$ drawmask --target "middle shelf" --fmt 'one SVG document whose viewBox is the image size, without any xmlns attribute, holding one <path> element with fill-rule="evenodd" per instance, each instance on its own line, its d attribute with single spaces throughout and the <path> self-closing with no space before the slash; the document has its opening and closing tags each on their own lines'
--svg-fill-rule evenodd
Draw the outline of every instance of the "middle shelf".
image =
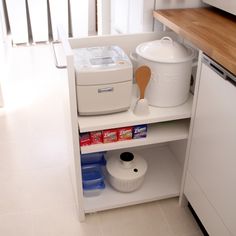
<svg viewBox="0 0 236 236">
<path fill-rule="evenodd" d="M 145 116 L 138 116 L 133 113 L 133 110 L 137 99 L 134 95 L 130 109 L 128 111 L 117 113 L 104 115 L 90 116 L 78 116 L 78 123 L 80 132 L 88 132 L 92 131 L 109 129 L 114 128 L 124 127 L 143 124 L 150 124 L 159 122 L 170 121 L 189 118 L 191 117 L 193 99 L 193 95 L 189 93 L 189 98 L 185 103 L 178 106 L 172 107 L 159 107 L 149 106 L 150 113 Z M 135 87 L 134 90 L 135 92 Z"/>
<path fill-rule="evenodd" d="M 97 152 L 102 151 L 115 150 L 134 147 L 139 146 L 143 146 L 153 144 L 161 143 L 178 140 L 185 139 L 189 138 L 188 137 L 190 119 L 184 119 L 182 120 L 178 120 L 166 122 L 157 123 L 148 125 L 147 137 L 145 138 L 128 140 L 126 141 L 120 141 L 111 143 L 99 144 L 90 145 L 81 147 L 81 153 L 83 154 Z"/>
</svg>

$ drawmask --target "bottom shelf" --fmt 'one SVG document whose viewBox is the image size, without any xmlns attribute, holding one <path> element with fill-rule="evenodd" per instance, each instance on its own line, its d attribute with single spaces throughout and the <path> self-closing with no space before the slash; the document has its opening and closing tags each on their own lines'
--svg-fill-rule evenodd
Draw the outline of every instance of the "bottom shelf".
<svg viewBox="0 0 236 236">
<path fill-rule="evenodd" d="M 106 187 L 98 197 L 92 197 L 88 198 L 84 197 L 84 207 L 85 213 L 88 213 L 106 210 L 114 208 L 122 207 L 146 202 L 158 200 L 166 198 L 179 196 L 181 179 L 181 168 L 179 164 L 169 149 L 167 145 L 165 146 L 153 147 L 149 148 L 141 149 L 134 150 L 134 153 L 141 155 L 147 160 L 148 165 L 148 169 L 146 177 L 144 182 L 140 189 L 131 193 L 122 193 L 115 190 L 106 182 Z M 118 156 L 122 151 L 115 151 L 111 153 L 117 153 Z"/>
</svg>

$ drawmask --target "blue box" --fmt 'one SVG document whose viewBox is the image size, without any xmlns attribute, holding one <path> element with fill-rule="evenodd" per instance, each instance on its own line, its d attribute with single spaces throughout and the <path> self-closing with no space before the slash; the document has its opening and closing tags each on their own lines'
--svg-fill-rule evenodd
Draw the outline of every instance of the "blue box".
<svg viewBox="0 0 236 236">
<path fill-rule="evenodd" d="M 133 139 L 135 139 L 146 138 L 147 134 L 147 125 L 145 124 L 143 125 L 141 125 L 133 126 Z"/>
</svg>

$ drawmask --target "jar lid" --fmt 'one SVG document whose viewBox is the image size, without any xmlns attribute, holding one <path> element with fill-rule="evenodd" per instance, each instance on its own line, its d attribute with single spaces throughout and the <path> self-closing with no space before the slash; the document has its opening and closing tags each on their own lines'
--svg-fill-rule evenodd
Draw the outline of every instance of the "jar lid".
<svg viewBox="0 0 236 236">
<path fill-rule="evenodd" d="M 107 161 L 107 166 L 106 166 L 108 173 L 112 176 L 117 179 L 124 180 L 133 180 L 141 177 L 144 176 L 147 170 L 147 163 L 145 159 L 138 155 L 134 154 L 133 153 L 133 158 L 128 165 L 127 161 L 123 161 L 119 156 L 115 155 L 109 157 Z"/>
<path fill-rule="evenodd" d="M 184 62 L 190 60 L 192 60 L 194 56 L 194 52 L 193 49 L 185 47 L 185 46 L 173 40 L 172 38 L 168 37 L 164 37 L 160 40 L 157 40 L 140 44 L 136 49 L 136 53 L 140 56 L 144 58 L 155 62 L 170 63 L 177 63 Z"/>
</svg>

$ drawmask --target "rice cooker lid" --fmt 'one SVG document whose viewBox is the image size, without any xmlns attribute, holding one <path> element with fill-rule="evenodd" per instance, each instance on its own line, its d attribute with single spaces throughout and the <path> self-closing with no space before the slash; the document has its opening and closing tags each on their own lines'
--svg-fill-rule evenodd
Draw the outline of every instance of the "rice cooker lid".
<svg viewBox="0 0 236 236">
<path fill-rule="evenodd" d="M 122 152 L 120 156 L 115 155 L 111 156 L 108 158 L 106 167 L 109 174 L 115 178 L 121 180 L 134 180 L 144 176 L 147 170 L 147 163 L 144 158 L 138 155 L 127 152 L 123 153 Z M 129 162 L 127 163 L 123 163 L 127 161 L 122 161 L 122 155 L 124 154 L 129 154 L 133 155 L 133 159 Z"/>
<path fill-rule="evenodd" d="M 185 46 L 175 41 L 170 37 L 164 37 L 160 40 L 157 40 L 140 44 L 136 49 L 136 53 L 140 56 L 151 61 L 165 63 L 178 63 L 188 61 L 193 59 L 194 55 L 194 53 L 193 49 L 185 47 Z"/>
<path fill-rule="evenodd" d="M 77 85 L 93 85 L 110 84 L 123 82 L 132 80 L 132 64 L 129 58 L 123 50 L 119 47 L 115 45 L 110 46 L 93 47 L 83 48 L 78 48 L 73 50 L 74 54 L 74 62 L 76 77 L 76 81 Z"/>
</svg>

